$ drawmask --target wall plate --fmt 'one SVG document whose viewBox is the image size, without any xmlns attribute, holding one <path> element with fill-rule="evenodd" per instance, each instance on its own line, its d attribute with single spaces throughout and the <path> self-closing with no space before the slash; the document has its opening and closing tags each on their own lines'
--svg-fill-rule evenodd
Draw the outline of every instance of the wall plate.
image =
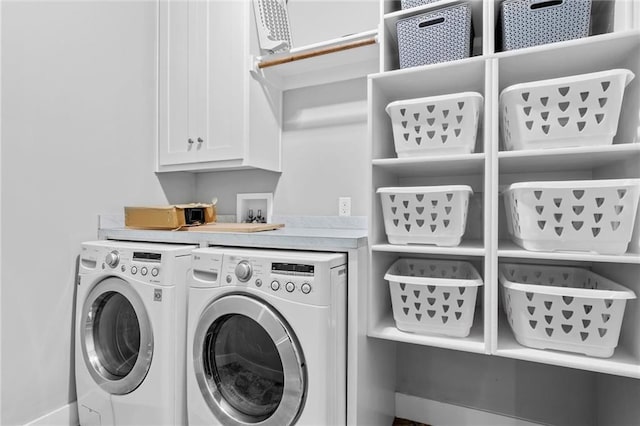
<svg viewBox="0 0 640 426">
<path fill-rule="evenodd" d="M 267 223 L 271 223 L 271 221 L 273 210 L 273 193 L 239 193 L 237 196 L 236 221 L 240 223 L 253 222 L 253 221 Z"/>
</svg>

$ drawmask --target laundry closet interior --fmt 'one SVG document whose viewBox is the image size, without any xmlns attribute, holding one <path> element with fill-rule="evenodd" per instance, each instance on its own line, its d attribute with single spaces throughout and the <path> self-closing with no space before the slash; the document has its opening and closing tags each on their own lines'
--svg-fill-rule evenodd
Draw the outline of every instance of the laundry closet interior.
<svg viewBox="0 0 640 426">
<path fill-rule="evenodd" d="M 401 0 L 294 0 L 270 2 L 286 7 L 291 46 L 265 49 L 260 20 L 268 27 L 267 0 L 190 0 L 62 2 L 0 2 L 2 122 L 1 181 L 1 375 L 0 424 L 117 424 L 123 413 L 145 417 L 129 405 L 169 397 L 160 391 L 127 400 L 149 375 L 151 388 L 163 376 L 153 368 L 154 350 L 175 354 L 156 358 L 166 366 L 181 362 L 186 374 L 175 391 L 188 404 L 167 415 L 196 423 L 393 425 L 401 418 L 428 425 L 635 425 L 640 421 L 640 214 L 635 214 L 640 183 L 640 2 L 636 0 Z M 129 297 L 128 280 L 149 291 L 149 318 L 142 317 L 144 289 L 127 313 L 141 329 L 133 338 L 148 366 L 129 365 L 140 381 L 103 398 L 91 387 L 122 372 L 77 368 L 101 358 L 93 315 L 112 297 L 95 290 L 104 279 L 110 291 Z M 127 226 L 123 206 L 185 205 L 212 202 L 220 225 L 246 225 L 244 215 L 278 225 L 265 231 L 150 230 Z M 521 1 L 531 10 L 589 4 L 587 35 L 516 48 L 509 37 L 529 37 L 525 25 L 504 26 L 502 8 Z M 250 358 L 273 343 L 273 352 L 260 371 L 262 405 L 240 400 L 238 378 L 256 380 L 257 371 L 232 374 L 214 365 L 234 356 Z M 535 146 L 554 132 L 576 140 L 613 118 L 611 141 Z M 420 34 L 463 16 L 469 27 L 456 21 L 444 36 L 420 39 Z M 413 51 L 416 43 L 431 43 L 426 58 Z M 175 337 L 169 326 L 165 316 L 181 317 Z M 161 313 L 161 298 L 182 307 Z M 166 271 L 188 276 L 171 284 Z M 222 348 L 230 353 L 207 358 L 206 353 Z M 280 373 L 287 391 L 274 389 Z M 551 290 L 531 290 L 543 280 Z M 583 278 L 573 293 L 562 290 Z M 466 136 L 472 146 L 457 145 Z"/>
</svg>

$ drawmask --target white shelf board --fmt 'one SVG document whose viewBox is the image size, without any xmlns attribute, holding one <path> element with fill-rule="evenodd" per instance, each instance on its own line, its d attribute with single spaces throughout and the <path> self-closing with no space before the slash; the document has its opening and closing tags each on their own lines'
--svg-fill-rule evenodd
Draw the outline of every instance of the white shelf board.
<svg viewBox="0 0 640 426">
<path fill-rule="evenodd" d="M 421 345 L 485 354 L 485 344 L 483 334 L 482 310 L 476 308 L 473 324 L 469 336 L 462 338 L 458 338 L 433 334 L 431 335 L 406 332 L 397 329 L 395 322 L 391 314 L 387 315 L 371 327 L 368 333 L 369 336 L 382 339 Z"/>
<path fill-rule="evenodd" d="M 483 93 L 484 81 L 484 73 L 487 57 L 481 56 L 476 56 L 452 61 L 399 69 L 376 73 L 370 76 L 377 86 L 383 93 L 392 94 L 395 100 L 416 98 L 416 93 L 422 93 L 428 88 L 429 95 L 424 94 L 420 96 L 433 96 L 437 94 L 449 94 L 464 91 L 478 91 Z"/>
<path fill-rule="evenodd" d="M 574 353 L 551 350 L 534 349 L 522 346 L 516 341 L 505 317 L 501 313 L 499 321 L 498 345 L 495 354 L 499 356 L 578 369 L 635 378 L 640 378 L 640 359 L 636 358 L 622 346 L 617 347 L 612 358 L 598 358 Z"/>
<path fill-rule="evenodd" d="M 330 83 L 362 77 L 379 71 L 379 42 L 368 45 L 297 60 L 259 69 L 257 65 L 260 61 L 274 60 L 290 55 L 303 54 L 348 43 L 366 39 L 377 36 L 377 30 L 372 30 L 293 49 L 288 52 L 255 58 L 252 73 L 260 78 L 268 81 L 276 87 L 282 90 L 289 90 L 304 87 Z"/>
<path fill-rule="evenodd" d="M 627 159 L 631 156 L 636 156 L 640 161 L 640 143 L 626 143 L 591 147 L 582 147 L 513 151 L 502 151 L 498 153 L 499 163 L 499 172 L 504 173 L 537 172 L 591 169 L 596 168 Z"/>
<path fill-rule="evenodd" d="M 474 154 L 456 155 L 448 155 L 413 158 L 394 158 L 376 159 L 372 160 L 373 166 L 393 173 L 399 176 L 436 176 L 444 174 L 453 174 L 468 175 L 482 173 L 484 167 L 485 155 L 482 153 L 472 153 Z"/>
<path fill-rule="evenodd" d="M 608 57 L 607 51 L 614 50 L 611 54 L 616 55 L 615 50 L 625 50 L 637 45 L 640 31 L 634 30 L 617 31 L 613 32 L 575 39 L 539 45 L 530 47 L 499 52 L 496 52 L 493 56 L 500 59 L 524 55 L 528 56 L 532 55 L 550 53 L 554 51 L 561 51 L 564 49 L 586 49 L 591 50 L 592 54 L 585 58 L 585 62 L 593 61 L 602 62 L 606 62 Z M 613 45 L 617 48 L 612 49 Z"/>
<path fill-rule="evenodd" d="M 459 246 L 451 247 L 443 247 L 432 245 L 405 245 L 383 244 L 376 244 L 372 245 L 372 251 L 399 253 L 424 254 L 460 255 L 461 256 L 484 256 L 486 253 L 482 240 L 463 240 Z"/>
<path fill-rule="evenodd" d="M 499 257 L 538 259 L 575 261 L 600 262 L 635 264 L 640 264 L 640 254 L 636 253 L 627 253 L 620 255 L 615 255 L 599 254 L 587 252 L 563 252 L 559 251 L 551 252 L 538 252 L 525 250 L 509 240 L 500 240 L 497 253 Z"/>
<path fill-rule="evenodd" d="M 640 31 L 631 31 L 617 32 L 593 36 L 585 38 L 548 44 L 494 54 L 492 57 L 498 59 L 500 71 L 498 92 L 512 85 L 526 82 L 606 70 L 614 68 L 627 68 L 637 74 L 638 68 L 636 59 L 638 55 L 638 47 L 640 43 Z M 618 142 L 628 142 L 631 140 L 622 140 Z"/>
</svg>

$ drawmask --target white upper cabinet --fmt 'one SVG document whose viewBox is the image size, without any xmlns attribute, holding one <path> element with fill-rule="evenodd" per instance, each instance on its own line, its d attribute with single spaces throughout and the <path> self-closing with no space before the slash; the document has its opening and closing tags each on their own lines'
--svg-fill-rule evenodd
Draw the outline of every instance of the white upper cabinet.
<svg viewBox="0 0 640 426">
<path fill-rule="evenodd" d="M 159 10 L 159 130 L 157 171 L 207 171 L 257 168 L 280 171 L 280 135 L 281 93 L 266 90 L 253 80 L 249 72 L 250 54 L 255 38 L 255 28 L 249 1 L 160 1 Z"/>
</svg>

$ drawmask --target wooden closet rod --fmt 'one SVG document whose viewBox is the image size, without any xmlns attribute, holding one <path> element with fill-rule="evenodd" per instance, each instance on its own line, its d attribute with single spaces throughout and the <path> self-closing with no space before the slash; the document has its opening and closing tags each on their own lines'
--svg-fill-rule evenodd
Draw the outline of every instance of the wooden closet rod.
<svg viewBox="0 0 640 426">
<path fill-rule="evenodd" d="M 296 53 L 281 58 L 270 60 L 265 60 L 258 63 L 258 68 L 265 68 L 286 63 L 318 56 L 337 52 L 364 46 L 376 43 L 376 37 L 346 43 L 317 49 L 306 52 Z"/>
</svg>

